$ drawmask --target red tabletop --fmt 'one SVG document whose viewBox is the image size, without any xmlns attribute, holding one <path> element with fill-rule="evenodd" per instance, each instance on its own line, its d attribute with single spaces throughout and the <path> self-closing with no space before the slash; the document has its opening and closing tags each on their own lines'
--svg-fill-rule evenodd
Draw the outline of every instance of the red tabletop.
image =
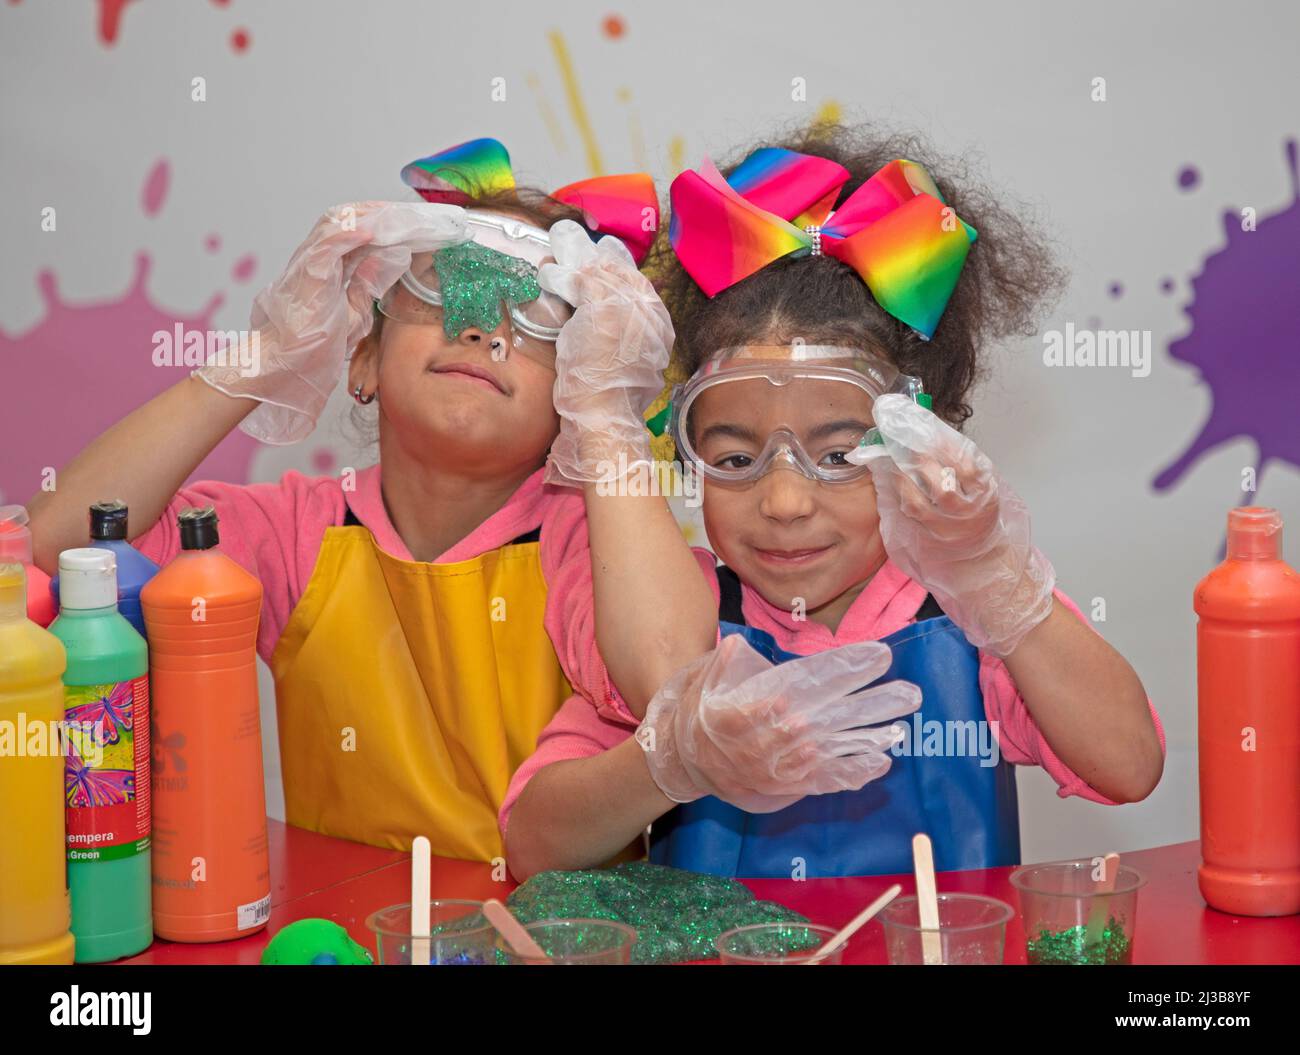
<svg viewBox="0 0 1300 1055">
<path fill-rule="evenodd" d="M 120 962 L 154 964 L 256 964 L 271 935 L 294 920 L 316 916 L 337 921 L 373 953 L 375 944 L 364 923 L 373 910 L 409 900 L 409 855 L 318 835 L 271 820 L 269 824 L 272 906 L 268 928 L 238 941 L 208 944 L 183 944 L 158 940 L 144 953 Z M 1226 915 L 1206 907 L 1197 889 L 1198 842 L 1188 842 L 1124 854 L 1124 863 L 1140 870 L 1149 880 L 1140 893 L 1132 962 L 1142 964 L 1300 964 L 1300 916 L 1262 919 Z M 799 880 L 745 880 L 756 896 L 783 904 L 816 922 L 840 927 L 894 881 L 902 884 L 905 893 L 915 892 L 911 875 Z M 433 897 L 504 898 L 517 884 L 494 880 L 489 865 L 435 857 L 432 872 Z M 939 874 L 939 891 L 981 893 L 1019 906 L 1008 878 L 1011 867 Z M 872 922 L 849 943 L 845 963 L 879 964 L 886 962 L 882 929 Z M 1018 914 L 1008 925 L 1006 963 L 1025 963 L 1024 935 Z"/>
</svg>

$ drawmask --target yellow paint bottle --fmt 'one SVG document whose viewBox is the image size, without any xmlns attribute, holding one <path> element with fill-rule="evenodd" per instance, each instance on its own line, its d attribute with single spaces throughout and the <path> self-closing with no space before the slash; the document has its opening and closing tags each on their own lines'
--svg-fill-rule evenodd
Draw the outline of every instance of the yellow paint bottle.
<svg viewBox="0 0 1300 1055">
<path fill-rule="evenodd" d="M 73 964 L 74 954 L 66 867 L 64 769 L 60 730 L 64 712 L 63 676 L 67 657 L 60 639 L 27 618 L 25 568 L 20 562 L 0 563 L 0 964 Z"/>
</svg>

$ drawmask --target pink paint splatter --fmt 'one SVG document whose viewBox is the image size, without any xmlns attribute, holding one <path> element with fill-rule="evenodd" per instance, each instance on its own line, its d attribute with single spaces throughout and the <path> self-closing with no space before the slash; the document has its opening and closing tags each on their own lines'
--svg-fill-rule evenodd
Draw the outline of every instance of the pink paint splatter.
<svg viewBox="0 0 1300 1055">
<path fill-rule="evenodd" d="M 170 167 L 166 158 L 157 162 L 151 170 L 145 181 L 142 192 L 142 207 L 145 214 L 151 217 L 156 216 L 165 202 L 170 183 Z"/>
<path fill-rule="evenodd" d="M 210 253 L 215 253 L 219 251 L 222 243 L 220 235 L 215 233 L 208 234 L 204 241 L 204 247 Z"/>
<path fill-rule="evenodd" d="M 99 14 L 97 29 L 100 41 L 106 45 L 112 45 L 117 39 L 123 13 L 126 7 L 133 0 L 98 0 Z"/>
<path fill-rule="evenodd" d="M 187 376 L 188 368 L 153 365 L 153 335 L 159 331 L 172 332 L 177 322 L 187 329 L 208 331 L 224 298 L 216 293 L 199 309 L 180 313 L 156 305 L 146 289 L 153 259 L 143 251 L 136 256 L 134 274 L 129 289 L 115 297 L 83 303 L 69 303 L 60 291 L 56 274 L 48 269 L 37 274 L 37 285 L 47 310 L 43 319 L 26 332 L 11 335 L 0 328 L 0 361 L 23 380 L 21 391 L 8 392 L 5 402 L 5 456 L 0 462 L 0 501 L 26 501 L 41 485 L 43 468 L 65 466 L 83 447 L 140 404 Z M 257 443 L 236 429 L 198 466 L 191 479 L 213 478 L 246 483 Z M 142 201 L 150 199 L 146 189 L 159 170 L 155 165 L 142 189 Z"/>
<path fill-rule="evenodd" d="M 319 448 L 312 453 L 312 465 L 318 472 L 325 473 L 331 472 L 336 463 L 336 457 L 333 451 L 325 448 Z"/>
<path fill-rule="evenodd" d="M 231 34 L 230 41 L 232 49 L 237 53 L 242 53 L 247 50 L 251 42 L 250 35 L 247 30 L 242 28 L 236 30 Z"/>
<path fill-rule="evenodd" d="M 247 282 L 252 277 L 256 270 L 257 261 L 255 255 L 250 253 L 243 256 L 234 264 L 230 275 L 234 281 L 241 283 Z"/>
</svg>

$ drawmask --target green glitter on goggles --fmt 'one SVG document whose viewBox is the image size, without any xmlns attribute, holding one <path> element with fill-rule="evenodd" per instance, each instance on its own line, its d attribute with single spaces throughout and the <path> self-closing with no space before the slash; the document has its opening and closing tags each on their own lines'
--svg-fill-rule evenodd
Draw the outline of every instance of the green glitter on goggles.
<svg viewBox="0 0 1300 1055">
<path fill-rule="evenodd" d="M 519 306 L 536 300 L 542 293 L 537 281 L 537 268 L 526 261 L 471 242 L 441 249 L 433 254 L 433 265 L 438 277 L 444 332 L 452 340 L 470 326 L 489 332 L 496 330 L 502 323 L 502 303 Z"/>
</svg>

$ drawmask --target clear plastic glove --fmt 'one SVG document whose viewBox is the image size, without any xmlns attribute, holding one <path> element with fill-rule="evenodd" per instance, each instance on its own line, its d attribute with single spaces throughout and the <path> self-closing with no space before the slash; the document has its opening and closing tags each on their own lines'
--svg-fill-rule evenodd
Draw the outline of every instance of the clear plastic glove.
<svg viewBox="0 0 1300 1055">
<path fill-rule="evenodd" d="M 242 364 L 206 365 L 192 373 L 227 395 L 258 400 L 260 404 L 240 425 L 246 433 L 267 444 L 291 444 L 309 435 L 342 374 L 345 359 L 372 328 L 374 300 L 388 290 L 410 266 L 412 255 L 467 241 L 464 209 L 448 204 L 367 201 L 332 207 L 319 219 L 307 239 L 298 247 L 281 276 L 255 297 L 250 326 L 259 336 L 258 365 L 252 376 L 245 376 Z"/>
<path fill-rule="evenodd" d="M 1052 565 L 1031 543 L 1029 510 L 975 444 L 925 408 L 901 394 L 885 394 L 876 399 L 872 414 L 884 444 L 856 448 L 850 458 L 870 466 L 877 497 L 883 543 L 891 560 L 911 578 L 924 585 L 972 644 L 994 656 L 1005 657 L 1051 612 L 1055 574 Z"/>
<path fill-rule="evenodd" d="M 711 794 L 751 813 L 775 812 L 809 795 L 855 790 L 887 773 L 891 764 L 889 749 L 904 737 L 900 726 L 870 727 L 915 712 L 921 704 L 921 690 L 910 682 L 892 681 L 857 692 L 887 671 L 892 659 L 887 644 L 866 641 L 774 665 L 756 652 L 741 635 L 729 635 L 711 652 L 674 675 L 651 701 L 637 735 L 656 785 L 674 802 L 687 802 Z"/>
<path fill-rule="evenodd" d="M 651 464 L 650 436 L 643 415 L 661 391 L 674 335 L 667 311 L 648 279 L 640 273 L 628 249 L 616 238 L 608 236 L 596 243 L 574 222 L 566 219 L 551 226 L 550 235 L 555 262 L 542 265 L 537 279 L 542 288 L 563 298 L 576 310 L 560 331 L 557 346 L 554 404 L 561 420 L 561 430 L 551 449 L 544 478 L 548 483 L 573 484 L 613 480 L 639 463 Z"/>
</svg>

